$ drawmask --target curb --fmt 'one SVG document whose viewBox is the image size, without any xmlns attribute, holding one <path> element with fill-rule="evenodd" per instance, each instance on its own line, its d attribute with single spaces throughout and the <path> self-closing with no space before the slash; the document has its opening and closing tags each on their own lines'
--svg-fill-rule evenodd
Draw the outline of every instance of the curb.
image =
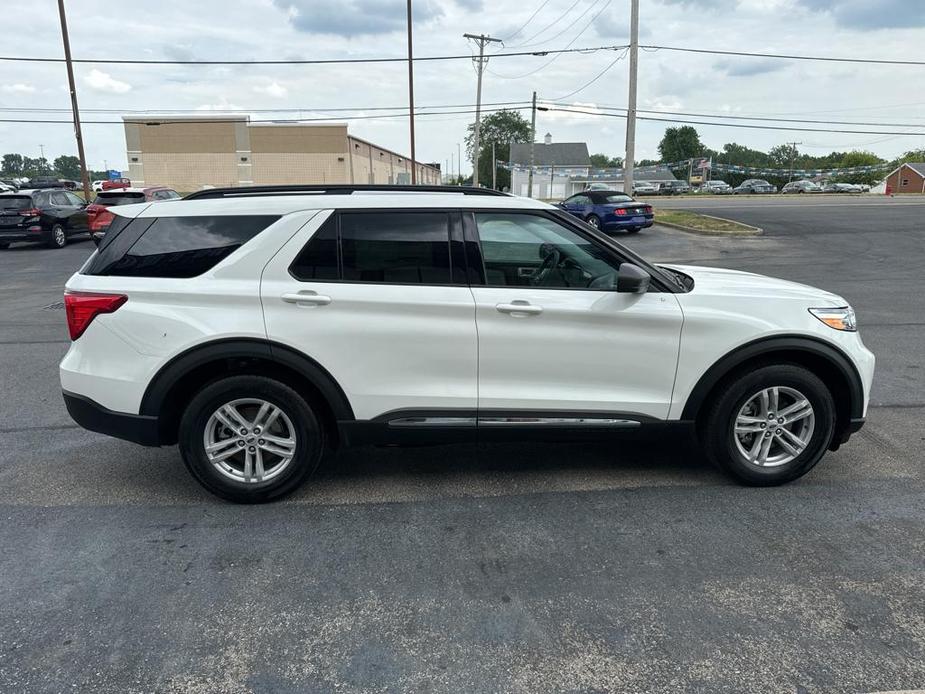
<svg viewBox="0 0 925 694">
<path fill-rule="evenodd" d="M 746 229 L 725 231 L 721 230 L 704 230 L 668 222 L 658 220 L 656 215 L 654 224 L 682 231 L 688 233 L 710 236 L 755 236 L 763 234 L 762 228 L 745 225 Z M 726 222 L 734 222 L 738 224 L 742 223 L 727 219 L 710 215 L 701 214 L 701 216 Z"/>
</svg>

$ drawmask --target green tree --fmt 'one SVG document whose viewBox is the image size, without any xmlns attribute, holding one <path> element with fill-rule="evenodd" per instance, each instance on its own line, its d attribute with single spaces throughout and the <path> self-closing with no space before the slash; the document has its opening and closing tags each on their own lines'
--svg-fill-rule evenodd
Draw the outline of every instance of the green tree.
<svg viewBox="0 0 925 694">
<path fill-rule="evenodd" d="M 622 168 L 623 164 L 623 159 L 619 157 L 612 157 L 605 154 L 599 153 L 590 155 L 590 163 L 593 168 Z"/>
<path fill-rule="evenodd" d="M 898 166 L 904 163 L 914 163 L 925 162 L 925 149 L 918 150 L 913 150 L 905 153 L 894 162 L 896 166 Z"/>
<path fill-rule="evenodd" d="M 479 176 L 480 183 L 490 185 L 492 178 L 492 144 L 495 144 L 495 155 L 497 159 L 509 161 L 511 143 L 525 143 L 533 141 L 533 133 L 529 122 L 518 111 L 502 110 L 483 117 L 481 121 L 480 133 Z M 468 125 L 468 133 L 466 137 L 466 149 L 470 162 L 474 157 L 474 140 L 475 122 Z M 499 190 L 511 185 L 510 172 L 499 168 L 496 175 Z"/>
<path fill-rule="evenodd" d="M 870 152 L 856 150 L 844 154 L 840 161 L 836 165 L 837 168 L 848 168 L 852 167 L 883 164 L 884 160 Z M 888 172 L 884 169 L 878 169 L 870 172 L 860 172 L 852 174 L 838 176 L 837 180 L 842 182 L 873 185 L 884 178 L 884 174 Z"/>
<path fill-rule="evenodd" d="M 63 155 L 56 158 L 53 163 L 54 170 L 59 177 L 66 179 L 77 181 L 81 180 L 80 163 L 78 157 L 70 155 Z"/>
<path fill-rule="evenodd" d="M 20 154 L 13 153 L 3 154 L 2 161 L 2 168 L 0 168 L 0 173 L 8 177 L 19 177 L 23 175 L 23 156 Z"/>
<path fill-rule="evenodd" d="M 705 148 L 695 128 L 691 126 L 668 127 L 658 147 L 659 153 L 663 162 L 674 162 L 701 156 Z"/>
</svg>

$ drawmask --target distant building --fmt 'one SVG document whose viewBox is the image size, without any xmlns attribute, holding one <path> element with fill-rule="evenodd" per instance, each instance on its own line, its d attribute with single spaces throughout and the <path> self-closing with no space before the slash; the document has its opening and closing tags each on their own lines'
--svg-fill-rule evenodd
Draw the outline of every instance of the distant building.
<svg viewBox="0 0 925 694">
<path fill-rule="evenodd" d="M 533 161 L 535 169 L 540 168 L 542 172 L 533 171 L 533 197 L 540 199 L 561 199 L 575 192 L 571 176 L 588 176 L 591 168 L 590 157 L 586 143 L 552 143 L 552 135 L 547 132 L 543 143 L 535 143 Z M 510 150 L 510 162 L 513 166 L 511 192 L 516 195 L 527 196 L 529 175 L 528 171 L 531 161 L 531 143 L 513 143 Z"/>
<path fill-rule="evenodd" d="M 544 142 L 534 144 L 533 198 L 559 200 L 586 189 L 593 183 L 607 185 L 617 190 L 623 190 L 623 170 L 616 170 L 605 174 L 595 173 L 591 165 L 589 151 L 586 143 L 552 143 L 552 134 L 546 133 Z M 527 196 L 529 187 L 530 143 L 516 143 L 511 145 L 510 162 L 513 166 L 511 192 L 516 195 Z M 636 168 L 634 180 L 643 180 L 655 183 L 676 180 L 670 170 L 656 170 L 652 167 Z"/>
<path fill-rule="evenodd" d="M 887 188 L 894 193 L 916 193 L 925 194 L 925 163 L 905 163 L 886 176 L 885 183 Z"/>
<path fill-rule="evenodd" d="M 180 117 L 123 117 L 129 166 L 128 175 L 135 185 L 163 184 L 180 191 L 194 191 L 206 186 L 216 187 L 285 184 L 326 184 L 349 183 L 399 184 L 411 182 L 411 162 L 407 157 L 349 134 L 346 124 L 251 123 L 248 116 L 209 115 Z M 418 162 L 416 166 L 418 184 L 440 184 L 440 168 Z"/>
</svg>

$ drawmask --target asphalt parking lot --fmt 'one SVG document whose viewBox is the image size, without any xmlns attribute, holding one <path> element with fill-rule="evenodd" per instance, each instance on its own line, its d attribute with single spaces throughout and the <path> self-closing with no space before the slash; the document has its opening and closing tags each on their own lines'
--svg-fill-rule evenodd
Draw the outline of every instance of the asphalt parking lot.
<svg viewBox="0 0 925 694">
<path fill-rule="evenodd" d="M 0 691 L 225 692 L 381 691 L 524 692 L 554 691 L 865 692 L 925 688 L 925 430 L 925 199 L 793 197 L 656 201 L 763 226 L 765 234 L 751 239 L 702 237 L 656 228 L 625 240 L 651 259 L 746 269 L 813 284 L 843 295 L 857 308 L 863 338 L 879 359 L 868 425 L 796 484 L 774 489 L 745 489 L 729 483 L 682 443 L 646 442 L 616 446 L 518 445 L 356 450 L 336 456 L 310 485 L 285 502 L 261 507 L 235 507 L 208 496 L 188 477 L 174 449 L 145 449 L 77 429 L 67 417 L 58 389 L 57 362 L 68 347 L 63 313 L 57 306 L 65 280 L 93 249 L 87 241 L 57 251 L 19 246 L 0 252 L 0 519 Z"/>
</svg>

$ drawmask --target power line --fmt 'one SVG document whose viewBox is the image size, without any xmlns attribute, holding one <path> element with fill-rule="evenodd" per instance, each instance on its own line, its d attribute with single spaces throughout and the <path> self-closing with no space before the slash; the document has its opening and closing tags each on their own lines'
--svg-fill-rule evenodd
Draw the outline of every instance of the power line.
<svg viewBox="0 0 925 694">
<path fill-rule="evenodd" d="M 594 83 L 616 65 L 620 61 L 626 57 L 627 52 L 625 49 L 624 52 L 615 59 L 597 75 L 583 85 L 571 92 L 562 96 L 551 99 L 548 101 L 560 101 L 576 94 L 582 91 Z"/>
<path fill-rule="evenodd" d="M 385 111 L 406 109 L 405 105 L 398 106 L 376 106 L 325 108 L 304 107 L 274 108 L 239 108 L 215 109 L 224 113 L 274 113 L 331 112 L 335 113 L 353 111 Z M 154 114 L 158 115 L 170 113 L 177 114 L 204 113 L 193 109 L 81 109 L 82 112 L 102 113 L 141 114 Z M 70 113 L 70 108 L 43 107 L 39 108 L 21 107 L 0 107 L 0 112 L 45 113 Z M 417 104 L 414 110 L 441 108 L 465 108 L 475 106 L 471 103 L 422 106 Z M 489 102 L 482 105 L 487 106 L 525 105 L 531 102 L 522 101 L 513 101 Z"/>
<path fill-rule="evenodd" d="M 164 65 L 297 65 L 322 64 L 407 63 L 408 57 L 383 57 L 379 58 L 312 59 L 266 60 L 172 60 L 150 59 L 102 59 L 92 58 L 72 59 L 73 63 L 92 64 Z M 500 57 L 546 56 L 557 54 L 594 52 L 604 50 L 621 50 L 626 45 L 606 45 L 596 47 L 555 49 L 536 51 L 523 51 L 492 54 L 491 58 Z M 64 63 L 65 58 L 6 56 L 0 56 L 0 61 L 13 62 Z M 412 58 L 415 62 L 457 60 L 471 60 L 472 54 L 459 55 L 421 56 Z"/>
<path fill-rule="evenodd" d="M 510 40 L 519 34 L 525 28 L 530 24 L 530 23 L 544 7 L 548 4 L 550 0 L 544 0 L 538 7 L 530 16 L 525 23 L 508 37 L 506 39 L 502 39 L 502 42 Z"/>
<path fill-rule="evenodd" d="M 913 128 L 924 127 L 921 123 L 860 122 L 852 121 L 797 119 L 756 116 L 742 116 L 738 115 L 657 110 L 636 109 L 640 113 L 644 113 L 719 119 L 726 120 L 757 120 L 762 121 L 807 124 L 843 125 L 854 126 Z M 626 107 L 595 105 L 595 108 L 602 110 L 611 110 L 626 111 Z M 572 106 L 569 104 L 553 104 L 559 106 Z M 561 99 L 549 100 L 551 102 L 561 101 Z"/>
<path fill-rule="evenodd" d="M 587 15 L 591 10 L 595 8 L 600 0 L 592 0 L 588 7 L 570 23 L 557 33 L 547 38 L 535 43 L 528 43 L 520 44 L 510 47 L 515 49 L 524 48 L 529 48 L 541 45 L 546 44 L 558 38 L 567 32 Z M 609 1 L 604 4 L 610 4 Z"/>
<path fill-rule="evenodd" d="M 662 50 L 703 54 L 754 57 L 811 61 L 838 62 L 872 64 L 898 65 L 925 66 L 925 61 L 894 60 L 861 58 L 854 58 L 767 53 L 694 48 L 653 45 L 641 45 L 640 48 L 653 51 Z"/>
<path fill-rule="evenodd" d="M 541 35 L 550 28 L 566 17 L 582 0 L 574 0 L 576 1 L 567 8 L 563 13 L 549 24 L 529 38 L 525 39 L 524 43 L 519 45 L 528 45 L 532 41 Z M 518 48 L 519 46 L 514 45 L 513 48 Z"/>
<path fill-rule="evenodd" d="M 546 68 L 558 59 L 561 54 L 557 53 L 548 61 L 542 65 L 524 74 L 517 76 L 507 76 L 499 74 L 489 70 L 490 73 L 497 77 L 505 79 L 521 79 L 534 74 Z M 594 22 L 599 15 L 609 6 L 611 0 L 607 0 L 601 8 L 567 45 L 566 48 L 570 47 Z M 628 46 L 624 46 L 621 48 L 628 48 Z"/>
<path fill-rule="evenodd" d="M 639 120 L 713 126 L 737 128 L 783 131 L 814 132 L 823 132 L 833 134 L 860 134 L 902 136 L 925 136 L 925 132 L 905 132 L 901 133 L 893 132 L 858 130 L 834 130 L 823 128 L 809 128 L 739 123 L 729 123 L 702 121 L 674 118 L 661 118 L 650 116 L 638 116 Z M 556 107 L 544 107 L 538 106 L 538 110 L 566 112 L 592 116 L 599 116 L 617 118 L 627 118 L 626 114 L 620 114 L 601 112 L 592 112 L 576 109 Z"/>
<path fill-rule="evenodd" d="M 129 122 L 155 126 L 194 123 L 204 123 L 208 124 L 223 123 L 291 123 L 295 124 L 309 122 L 330 122 L 332 117 L 277 119 L 250 119 L 243 121 L 239 118 L 235 119 L 209 118 L 186 118 L 173 120 L 152 117 L 149 121 L 135 120 Z M 402 112 L 372 115 L 352 116 L 342 116 L 342 120 L 363 120 L 397 118 L 406 118 L 410 113 L 406 110 Z M 72 120 L 32 119 L 0 119 L 0 123 L 64 124 L 73 125 Z M 425 113 L 416 112 L 417 116 L 467 115 L 476 113 L 475 109 L 448 111 L 436 111 Z M 124 121 L 104 120 L 82 120 L 82 123 L 100 125 L 123 125 Z M 482 113 L 506 110 L 526 110 L 532 108 L 528 105 L 491 109 L 481 109 Z"/>
</svg>

